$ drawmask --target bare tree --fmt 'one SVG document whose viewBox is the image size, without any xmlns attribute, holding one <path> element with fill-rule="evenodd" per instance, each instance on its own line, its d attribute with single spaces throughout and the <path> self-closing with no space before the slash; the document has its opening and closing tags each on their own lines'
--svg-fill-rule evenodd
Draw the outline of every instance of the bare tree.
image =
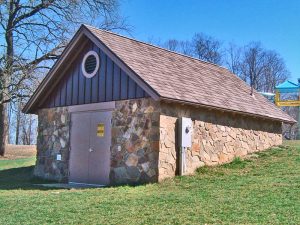
<svg viewBox="0 0 300 225">
<path fill-rule="evenodd" d="M 23 145 L 28 145 L 32 144 L 32 132 L 33 134 L 32 126 L 35 121 L 35 120 L 32 115 L 24 115 L 23 113 L 21 120 L 21 127 L 20 125 L 21 131 L 21 136 L 20 134 L 21 140 Z"/>
<path fill-rule="evenodd" d="M 15 140 L 15 144 L 18 145 L 19 143 L 20 132 L 21 116 L 22 103 L 22 99 L 20 98 L 16 104 L 17 105 L 17 109 L 15 115 L 16 113 L 16 121 L 15 119 L 16 125 Z"/>
<path fill-rule="evenodd" d="M 189 41 L 181 41 L 180 44 L 180 52 L 185 55 L 192 56 L 194 56 L 194 50 L 191 42 Z"/>
<path fill-rule="evenodd" d="M 199 33 L 195 34 L 192 40 L 192 43 L 194 51 L 194 56 L 202 60 L 210 62 L 221 65 L 222 63 L 222 59 L 221 42 L 217 40 L 210 36 L 208 36 L 202 33 Z"/>
<path fill-rule="evenodd" d="M 290 75 L 290 73 L 286 67 L 284 60 L 280 57 L 278 53 L 274 51 L 266 51 L 265 54 L 265 68 L 263 73 L 263 77 L 262 81 L 261 90 L 265 92 L 274 92 L 274 90 L 275 86 L 285 81 Z"/>
<path fill-rule="evenodd" d="M 243 60 L 241 64 L 241 72 L 243 77 L 245 77 L 246 81 L 249 81 L 251 89 L 251 94 L 253 94 L 253 89 L 259 90 L 259 80 L 262 79 L 265 63 L 264 56 L 265 58 L 265 53 L 260 43 L 253 42 L 248 45 L 244 48 Z"/>
<path fill-rule="evenodd" d="M 175 39 L 170 39 L 165 42 L 158 41 L 154 42 L 152 37 L 151 41 L 150 42 L 167 49 L 173 51 L 186 55 L 197 58 L 204 61 L 211 62 L 217 64 L 221 64 L 223 60 L 222 58 L 223 56 L 221 48 L 222 46 L 221 42 L 220 42 L 212 37 L 206 35 L 202 33 L 196 33 L 191 41 L 188 40 L 184 41 L 179 40 Z"/>
<path fill-rule="evenodd" d="M 226 50 L 225 64 L 231 72 L 239 76 L 242 80 L 246 81 L 246 77 L 243 77 L 242 70 L 241 72 L 242 56 L 242 48 L 237 46 L 233 43 L 229 43 L 229 47 Z"/>
<path fill-rule="evenodd" d="M 251 95 L 254 89 L 266 92 L 274 92 L 274 87 L 288 78 L 289 74 L 284 61 L 277 52 L 273 51 L 267 50 L 258 42 L 252 42 L 244 47 L 240 47 L 231 42 L 228 47 L 223 52 L 221 43 L 215 39 L 200 33 L 194 35 L 192 42 L 188 41 L 182 41 L 174 39 L 170 39 L 162 44 L 159 42 L 157 44 L 167 49 L 207 61 L 219 64 L 223 63 L 231 71 L 251 86 Z"/>
<path fill-rule="evenodd" d="M 185 55 L 192 56 L 194 57 L 195 55 L 194 53 L 195 51 L 193 47 L 191 42 L 189 41 L 181 41 L 174 39 L 170 39 L 168 40 L 162 44 L 160 43 L 155 43 L 158 45 L 169 50 L 180 53 Z"/>
<path fill-rule="evenodd" d="M 240 63 L 237 63 L 238 67 L 240 67 L 238 74 L 241 78 L 250 84 L 251 88 L 251 95 L 254 89 L 259 90 L 257 91 L 273 92 L 276 85 L 282 82 L 288 78 L 289 73 L 283 60 L 276 51 L 270 51 L 266 50 L 262 47 L 261 43 L 254 42 L 244 47 Z"/>
<path fill-rule="evenodd" d="M 179 41 L 175 39 L 170 39 L 164 43 L 163 46 L 165 48 L 172 51 L 176 51 L 179 52 L 180 50 L 180 41 Z"/>
<path fill-rule="evenodd" d="M 118 14 L 118 0 L 87 0 L 81 1 L 59 0 L 41 0 L 33 1 L 7 0 L 0 2 L 0 34 L 5 37 L 4 43 L 1 43 L 0 60 L 0 155 L 4 155 L 8 124 L 7 123 L 7 103 L 15 101 L 20 97 L 25 98 L 29 97 L 34 88 L 41 78 L 37 74 L 44 74 L 45 72 L 59 56 L 67 41 L 70 36 L 78 27 L 80 23 L 92 23 L 104 29 L 117 29 L 124 28 L 125 24 Z"/>
<path fill-rule="evenodd" d="M 12 105 L 9 103 L 8 103 L 6 108 L 7 110 L 7 122 L 8 126 L 7 131 L 8 129 L 7 136 L 7 143 L 10 143 L 8 144 L 12 143 L 11 138 L 10 132 L 11 128 L 10 124 L 11 124 L 12 119 L 13 115 Z"/>
</svg>

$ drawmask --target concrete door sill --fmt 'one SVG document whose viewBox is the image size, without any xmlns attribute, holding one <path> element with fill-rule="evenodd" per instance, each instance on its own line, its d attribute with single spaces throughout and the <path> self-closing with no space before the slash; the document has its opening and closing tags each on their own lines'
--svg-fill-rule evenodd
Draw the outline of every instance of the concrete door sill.
<svg viewBox="0 0 300 225">
<path fill-rule="evenodd" d="M 36 184 L 34 185 L 50 188 L 54 188 L 71 189 L 79 189 L 92 188 L 96 188 L 105 187 L 105 185 L 90 184 L 76 183 L 50 183 L 48 184 Z"/>
</svg>

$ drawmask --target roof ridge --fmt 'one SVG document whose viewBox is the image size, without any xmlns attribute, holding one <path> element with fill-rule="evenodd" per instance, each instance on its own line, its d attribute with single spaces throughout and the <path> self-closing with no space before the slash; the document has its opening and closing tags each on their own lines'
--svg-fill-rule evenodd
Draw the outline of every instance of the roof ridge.
<svg viewBox="0 0 300 225">
<path fill-rule="evenodd" d="M 207 105 L 245 113 L 255 114 L 268 118 L 272 117 L 281 121 L 292 122 L 296 121 L 279 109 L 260 94 L 254 91 L 254 96 L 250 96 L 250 88 L 241 78 L 234 74 L 228 69 L 212 63 L 208 62 L 160 47 L 118 34 L 109 31 L 103 30 L 87 25 L 83 27 L 96 36 L 99 41 L 103 41 L 105 45 L 110 46 L 111 50 L 117 55 L 134 71 L 152 87 L 159 95 L 161 99 L 166 98 L 172 99 L 175 101 L 179 100 L 185 102 L 193 102 L 199 105 Z M 197 82 L 183 82 L 183 79 L 189 79 L 190 75 L 195 76 L 200 83 L 197 86 Z M 128 53 L 119 43 L 132 48 L 135 52 Z M 152 65 L 144 69 L 144 60 L 148 60 Z M 175 82 L 168 87 L 164 83 L 168 83 L 168 78 Z M 220 82 L 223 82 L 225 78 L 229 88 L 222 86 Z M 220 75 L 227 75 L 225 76 L 209 76 L 214 72 Z M 142 50 L 154 52 L 152 54 L 144 54 Z M 194 69 L 202 66 L 203 72 Z M 149 77 L 149 69 L 153 74 Z M 154 60 L 157 56 L 161 61 Z M 172 71 L 173 63 L 176 68 Z M 136 60 L 136 57 L 140 57 L 140 60 Z M 170 61 L 169 57 L 175 59 Z M 220 88 L 215 86 L 220 84 Z M 212 95 L 212 91 L 217 93 Z M 236 91 L 235 95 L 232 91 Z M 203 89 L 198 90 L 199 87 Z M 234 97 L 236 95 L 241 97 Z M 261 107 L 255 106 L 256 104 Z M 206 87 L 207 85 L 212 87 Z"/>
<path fill-rule="evenodd" d="M 203 60 L 181 53 L 164 48 L 159 46 L 142 41 L 119 34 L 106 30 L 95 27 L 90 25 L 84 24 L 82 25 L 88 28 L 94 29 L 111 34 L 117 36 L 124 38 L 140 43 L 162 50 L 178 55 L 188 58 L 208 64 L 218 67 L 222 69 L 224 69 L 230 72 L 229 69 L 223 66 L 210 62 Z"/>
<path fill-rule="evenodd" d="M 77 49 L 83 41 L 96 41 L 96 45 L 103 50 L 107 50 L 119 63 L 125 66 L 126 72 L 133 72 L 153 90 L 158 96 L 158 100 L 165 98 L 172 100 L 195 104 L 199 106 L 210 106 L 224 109 L 235 112 L 239 112 L 249 114 L 254 114 L 270 119 L 292 123 L 297 122 L 261 95 L 255 91 L 252 97 L 249 94 L 249 86 L 239 77 L 235 75 L 228 70 L 212 63 L 207 62 L 175 52 L 153 45 L 107 31 L 103 31 L 88 25 L 82 25 L 68 44 L 60 58 L 56 62 L 27 104 L 24 112 L 35 112 L 39 107 L 38 102 L 43 99 L 49 87 L 62 67 Z M 60 76 L 68 76 L 65 73 Z"/>
</svg>

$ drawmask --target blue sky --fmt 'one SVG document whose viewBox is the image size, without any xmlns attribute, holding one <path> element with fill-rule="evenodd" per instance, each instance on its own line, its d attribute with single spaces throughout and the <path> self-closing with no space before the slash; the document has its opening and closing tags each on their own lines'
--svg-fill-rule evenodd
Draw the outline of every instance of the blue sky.
<svg viewBox="0 0 300 225">
<path fill-rule="evenodd" d="M 195 0 L 122 0 L 121 5 L 121 11 L 124 16 L 128 18 L 128 22 L 133 27 L 132 36 L 137 39 L 147 41 L 152 39 L 163 41 L 172 38 L 183 40 L 191 39 L 194 33 L 201 32 L 212 36 L 220 40 L 225 44 L 229 42 L 233 42 L 241 46 L 253 41 L 260 41 L 266 49 L 276 50 L 285 60 L 287 66 L 291 73 L 291 80 L 296 81 L 299 76 L 300 79 L 300 0 Z"/>
</svg>

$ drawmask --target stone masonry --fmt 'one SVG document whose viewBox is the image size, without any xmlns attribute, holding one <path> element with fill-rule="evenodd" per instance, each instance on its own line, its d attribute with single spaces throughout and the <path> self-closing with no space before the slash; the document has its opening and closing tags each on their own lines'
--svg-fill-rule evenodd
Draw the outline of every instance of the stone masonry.
<svg viewBox="0 0 300 225">
<path fill-rule="evenodd" d="M 37 145 L 37 158 L 36 165 L 34 171 L 34 175 L 38 177 L 50 180 L 54 180 L 62 182 L 66 182 L 68 180 L 69 150 L 70 142 L 69 144 L 70 130 L 70 115 L 68 111 L 67 107 L 62 107 L 58 108 L 46 109 L 39 110 L 38 116 L 39 120 L 38 132 Z M 62 157 L 61 161 L 56 161 L 56 155 L 61 153 Z"/>
<path fill-rule="evenodd" d="M 229 162 L 235 157 L 266 149 L 274 145 L 282 144 L 281 122 L 278 122 L 236 114 L 211 110 L 172 103 L 157 102 L 147 97 L 142 99 L 115 101 L 116 106 L 112 113 L 112 129 L 110 173 L 110 181 L 112 185 L 121 184 L 135 184 L 155 182 L 174 176 L 178 173 L 178 157 L 177 128 L 178 118 L 183 116 L 192 118 L 193 122 L 192 147 L 187 150 L 187 174 L 191 174 L 199 167 L 206 165 L 214 165 Z M 69 153 L 70 145 L 69 141 L 71 122 L 68 107 L 59 107 L 61 108 L 43 109 L 39 110 L 39 133 L 37 143 L 37 159 L 34 174 L 39 177 L 62 182 L 68 182 L 69 166 Z M 61 161 L 56 160 L 57 153 L 62 155 Z"/>
<path fill-rule="evenodd" d="M 229 162 L 235 157 L 240 157 L 252 152 L 261 151 L 273 146 L 282 144 L 281 122 L 278 122 L 224 112 L 223 113 L 218 111 L 179 105 L 179 104 L 166 104 L 161 104 L 160 127 L 160 149 L 158 166 L 159 170 L 159 181 L 176 175 L 178 166 L 177 154 L 178 150 L 176 140 L 176 131 L 177 121 L 179 117 L 191 117 L 193 121 L 193 126 L 192 147 L 187 150 L 187 174 L 191 174 L 199 167 L 206 165 L 214 165 Z"/>
<path fill-rule="evenodd" d="M 159 103 L 148 98 L 144 99 L 117 101 L 115 110 L 113 111 L 112 122 L 111 168 L 110 176 L 111 180 L 111 184 L 130 184 L 156 182 L 158 175 L 159 134 Z M 69 151 L 70 145 L 69 140 L 71 123 L 68 107 L 60 107 L 49 109 L 43 109 L 39 111 L 39 122 L 37 146 L 38 151 L 36 164 L 34 175 L 45 179 L 54 180 L 61 182 L 67 182 L 69 169 Z M 62 161 L 55 160 L 57 153 L 62 155 Z"/>
<path fill-rule="evenodd" d="M 111 160 L 111 180 L 112 184 L 128 184 L 157 182 L 158 172 L 159 137 L 159 103 L 149 98 L 145 99 L 120 101 L 116 102 L 116 108 L 113 113 L 112 126 L 112 137 Z"/>
</svg>

